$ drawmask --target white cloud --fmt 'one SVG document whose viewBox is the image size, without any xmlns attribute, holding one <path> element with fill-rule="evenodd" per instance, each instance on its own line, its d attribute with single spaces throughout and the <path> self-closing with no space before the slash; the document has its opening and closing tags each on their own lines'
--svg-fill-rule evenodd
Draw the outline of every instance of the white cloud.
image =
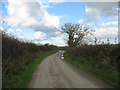
<svg viewBox="0 0 120 90">
<path fill-rule="evenodd" d="M 56 36 L 58 37 L 53 37 L 46 40 L 41 41 L 42 44 L 46 44 L 47 43 L 59 46 L 63 46 L 67 45 L 63 39 L 64 38 L 60 37 Z"/>
<path fill-rule="evenodd" d="M 15 31 L 19 33 L 23 33 L 24 32 L 20 29 L 16 29 Z"/>
<path fill-rule="evenodd" d="M 49 3 L 61 3 L 66 2 L 66 0 L 48 0 Z"/>
<path fill-rule="evenodd" d="M 26 37 L 20 36 L 16 37 L 20 40 L 28 40 L 24 38 Z"/>
<path fill-rule="evenodd" d="M 46 1 L 57 2 L 119 2 L 119 0 L 48 0 Z"/>
<path fill-rule="evenodd" d="M 0 27 L 0 30 L 3 31 L 5 29 L 2 27 Z"/>
<path fill-rule="evenodd" d="M 40 41 L 41 40 L 45 40 L 46 39 L 46 35 L 43 33 L 39 31 L 37 33 L 36 31 L 33 35 L 32 40 Z"/>
<path fill-rule="evenodd" d="M 86 9 L 85 9 L 87 17 L 88 20 L 86 21 L 97 21 L 101 19 L 100 16 L 101 12 L 95 8 L 91 8 L 87 6 L 86 5 Z"/>
<path fill-rule="evenodd" d="M 22 40 L 25 40 L 24 34 L 22 30 L 22 29 L 21 29 L 18 28 L 14 30 L 14 32 L 16 36 L 17 37 Z"/>
<path fill-rule="evenodd" d="M 58 31 L 54 33 L 57 35 L 61 35 L 61 32 Z"/>
<path fill-rule="evenodd" d="M 113 39 L 117 37 L 118 35 L 118 22 L 116 21 L 112 22 L 108 22 L 99 24 L 98 27 L 95 28 L 95 33 L 94 31 L 95 37 L 96 37 L 100 39 L 106 39 L 110 38 L 108 39 Z"/>
<path fill-rule="evenodd" d="M 9 34 L 13 34 L 14 32 L 15 31 L 11 28 L 9 28 L 6 33 Z"/>
<path fill-rule="evenodd" d="M 50 39 L 50 43 L 56 45 L 61 46 L 65 46 L 66 44 L 64 40 L 62 39 L 64 38 L 59 37 L 55 37 Z"/>
<path fill-rule="evenodd" d="M 78 20 L 79 25 L 80 24 L 84 24 L 82 23 L 86 22 L 82 19 Z"/>
<path fill-rule="evenodd" d="M 23 31 L 20 29 L 14 29 L 10 28 L 5 32 L 9 35 L 16 35 L 14 36 L 20 40 L 24 40 L 28 41 L 30 39 L 25 38 L 24 34 L 23 36 Z"/>
<path fill-rule="evenodd" d="M 47 12 L 44 12 L 43 23 L 44 24 L 46 25 L 44 26 L 48 26 L 59 27 L 59 26 L 60 20 L 59 22 L 60 16 L 55 16 L 51 15 Z"/>
<path fill-rule="evenodd" d="M 51 35 L 52 32 L 53 34 L 56 30 L 57 32 L 57 28 L 59 27 L 60 20 L 60 16 L 56 16 L 48 13 L 46 9 L 47 8 L 45 4 L 38 0 L 35 2 L 24 2 L 29 0 L 17 0 L 19 1 L 13 0 L 8 0 L 9 4 L 8 7 L 8 11 L 9 15 L 10 16 L 6 17 L 5 21 L 10 25 L 15 26 L 23 26 L 34 29 L 36 31 L 41 31 L 48 34 L 49 35 Z M 38 1 L 40 2 L 37 2 Z"/>
<path fill-rule="evenodd" d="M 46 44 L 47 43 L 59 46 L 65 46 L 66 44 L 63 38 L 64 36 L 60 33 L 62 32 L 55 32 L 56 36 L 54 37 L 48 37 L 46 34 L 39 31 L 37 32 L 35 32 L 31 38 L 31 40 L 32 40 L 36 43 Z"/>
<path fill-rule="evenodd" d="M 95 21 L 93 20 L 97 21 L 101 20 L 102 15 L 103 16 L 110 17 L 116 19 L 117 19 L 118 15 L 118 8 L 117 10 L 118 3 L 116 2 L 86 2 L 86 14 L 89 22 L 90 21 Z"/>
<path fill-rule="evenodd" d="M 36 25 L 32 25 L 31 28 L 34 28 L 35 31 L 40 31 L 46 34 L 50 37 L 55 37 L 57 35 L 54 33 L 58 31 L 59 30 L 55 27 L 42 25 L 41 26 L 38 24 Z"/>
<path fill-rule="evenodd" d="M 118 21 L 113 21 L 105 23 L 104 22 L 98 25 L 100 27 L 112 27 L 110 26 L 114 27 L 118 27 Z"/>
</svg>

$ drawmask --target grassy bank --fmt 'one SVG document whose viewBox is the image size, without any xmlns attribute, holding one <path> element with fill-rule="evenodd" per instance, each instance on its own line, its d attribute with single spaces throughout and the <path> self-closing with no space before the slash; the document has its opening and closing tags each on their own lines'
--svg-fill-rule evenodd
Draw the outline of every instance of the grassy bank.
<svg viewBox="0 0 120 90">
<path fill-rule="evenodd" d="M 119 85 L 120 81 L 119 82 L 120 78 L 118 75 L 119 75 L 117 70 L 115 68 L 111 68 L 108 66 L 103 65 L 99 64 L 95 63 L 97 64 L 94 63 L 95 65 L 89 61 L 89 62 L 84 58 L 79 56 L 79 60 L 78 57 L 74 58 L 70 54 L 66 53 L 63 55 L 65 56 L 65 60 L 67 61 L 73 65 L 81 69 L 94 75 L 104 80 L 105 82 L 114 87 L 120 87 L 120 83 Z"/>
<path fill-rule="evenodd" d="M 25 67 L 23 66 L 25 66 L 32 62 L 34 58 L 35 58 L 37 53 L 39 53 L 40 56 L 42 53 L 49 52 L 56 50 L 57 50 L 57 46 L 47 44 L 43 45 L 39 44 L 39 45 L 34 43 L 31 41 L 22 40 L 18 38 L 17 38 L 14 36 L 8 34 L 4 32 L 2 32 L 2 73 L 3 85 L 5 84 L 4 81 L 10 77 L 8 76 L 12 76 L 13 75 L 14 77 L 14 73 L 15 73 L 21 69 Z"/>
<path fill-rule="evenodd" d="M 32 73 L 39 62 L 45 57 L 51 54 L 51 53 L 48 52 L 53 52 L 53 51 L 57 50 L 58 47 L 53 45 L 47 44 L 44 45 L 40 44 L 39 45 L 34 43 L 33 41 L 29 41 L 20 39 L 12 35 L 5 32 L 2 32 L 2 86 L 6 88 L 18 88 L 27 87 L 27 83 L 28 84 L 30 79 L 32 75 Z"/>
<path fill-rule="evenodd" d="M 12 76 L 8 78 L 5 82 L 5 86 L 4 84 L 3 88 L 27 88 L 29 83 L 30 83 L 30 81 L 32 77 L 32 75 L 38 64 L 46 57 L 58 51 L 54 51 L 52 52 L 47 52 L 38 54 L 40 53 L 38 53 L 36 58 L 22 69 L 18 71 Z"/>
</svg>

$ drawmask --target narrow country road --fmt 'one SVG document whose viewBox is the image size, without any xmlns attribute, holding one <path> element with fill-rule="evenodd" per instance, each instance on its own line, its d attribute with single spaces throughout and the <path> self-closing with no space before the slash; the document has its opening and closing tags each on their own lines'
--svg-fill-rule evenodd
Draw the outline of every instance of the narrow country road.
<svg viewBox="0 0 120 90">
<path fill-rule="evenodd" d="M 29 88 L 109 88 L 110 86 L 105 83 L 101 80 L 90 74 L 78 69 L 67 62 L 63 60 L 60 59 L 60 56 L 65 52 L 61 51 L 59 52 L 54 54 L 48 57 L 39 64 L 36 70 L 33 75 L 33 77 L 29 85 Z"/>
</svg>

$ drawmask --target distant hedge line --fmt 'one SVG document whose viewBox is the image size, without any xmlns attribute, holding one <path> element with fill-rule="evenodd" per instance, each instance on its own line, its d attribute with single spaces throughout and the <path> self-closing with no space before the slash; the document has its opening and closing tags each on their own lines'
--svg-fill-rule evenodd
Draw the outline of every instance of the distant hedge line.
<svg viewBox="0 0 120 90">
<path fill-rule="evenodd" d="M 68 52 L 73 59 L 74 57 L 74 60 L 77 60 L 81 62 L 87 62 L 93 65 L 94 66 L 97 64 L 101 64 L 101 65 L 110 67 L 115 68 L 120 72 L 120 44 L 110 44 L 112 45 L 108 44 L 101 45 L 103 44 L 99 45 L 84 45 L 77 47 L 73 48 L 69 48 L 67 51 L 67 54 Z"/>
<path fill-rule="evenodd" d="M 8 35 L 4 32 L 2 32 L 2 69 L 3 73 L 2 71 L 3 82 L 4 84 L 4 80 L 8 78 L 6 77 L 12 76 L 16 71 L 21 69 L 24 68 L 25 65 L 31 62 L 32 59 L 36 57 L 37 53 L 40 53 L 38 54 L 50 51 L 53 51 L 57 49 L 57 47 L 56 46 L 45 44 L 47 45 L 37 45 L 31 42 L 26 42 L 18 39 L 12 36 Z"/>
<path fill-rule="evenodd" d="M 108 44 L 104 44 L 99 45 L 83 45 L 78 47 L 72 48 L 68 48 L 66 51 L 66 53 L 73 64 L 74 61 L 74 64 L 78 66 L 80 68 L 94 74 L 95 75 L 101 78 L 108 83 L 114 87 L 120 87 L 120 76 L 119 78 L 120 72 L 120 44 L 110 44 L 112 45 Z"/>
</svg>

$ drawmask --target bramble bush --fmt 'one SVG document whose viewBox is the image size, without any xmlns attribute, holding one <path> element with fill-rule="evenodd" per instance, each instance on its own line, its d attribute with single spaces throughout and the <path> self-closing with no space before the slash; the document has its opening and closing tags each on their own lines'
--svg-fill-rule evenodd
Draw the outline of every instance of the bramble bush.
<svg viewBox="0 0 120 90">
<path fill-rule="evenodd" d="M 14 75 L 16 71 L 21 70 L 23 68 L 25 68 L 23 67 L 32 61 L 30 60 L 32 60 L 36 57 L 38 53 L 40 54 L 46 52 L 54 51 L 57 50 L 57 46 L 47 44 L 45 45 L 38 45 L 31 42 L 24 41 L 14 37 L 14 36 L 6 34 L 5 32 L 2 32 L 2 72 L 3 70 L 2 75 L 3 83 L 4 85 L 4 81 L 10 76 Z"/>
<path fill-rule="evenodd" d="M 76 47 L 67 49 L 67 53 L 69 53 L 71 57 L 76 59 L 75 60 L 81 61 L 85 62 L 84 61 L 93 64 L 93 65 L 98 64 L 110 66 L 114 68 L 115 68 L 120 71 L 118 67 L 119 65 L 120 67 L 120 59 L 119 61 L 120 57 L 120 51 L 119 53 L 120 49 L 120 44 L 106 44 L 102 45 L 102 44 L 100 45 L 83 45 Z"/>
<path fill-rule="evenodd" d="M 72 48 L 68 48 L 66 51 L 67 57 L 69 57 L 69 58 L 72 62 L 77 63 L 78 66 L 83 69 L 96 75 L 104 80 L 111 85 L 115 87 L 120 87 L 120 76 L 119 78 L 120 70 L 120 44 L 101 44 L 97 45 L 83 45 L 76 47 Z"/>
</svg>

